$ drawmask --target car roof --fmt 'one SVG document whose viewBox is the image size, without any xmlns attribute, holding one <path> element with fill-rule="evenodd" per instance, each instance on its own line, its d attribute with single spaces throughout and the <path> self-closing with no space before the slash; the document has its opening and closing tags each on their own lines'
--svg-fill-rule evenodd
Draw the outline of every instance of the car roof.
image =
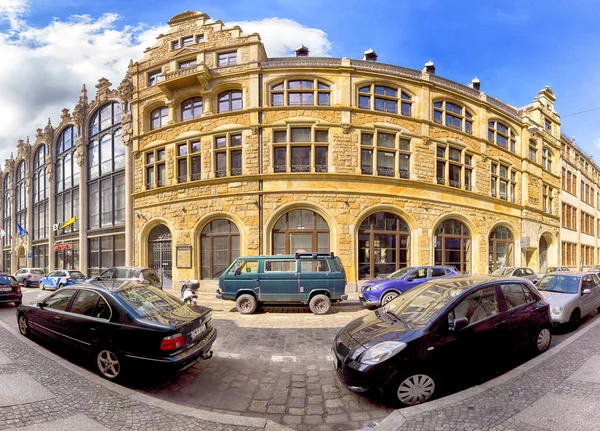
<svg viewBox="0 0 600 431">
<path fill-rule="evenodd" d="M 80 282 L 66 286 L 59 290 L 70 289 L 86 289 L 95 290 L 101 292 L 105 292 L 111 293 L 118 292 L 121 288 L 126 287 L 132 286 L 149 287 L 148 284 L 139 282 L 131 281 L 126 281 L 128 282 L 121 283 L 115 286 L 109 285 L 103 285 L 87 282 Z"/>
</svg>

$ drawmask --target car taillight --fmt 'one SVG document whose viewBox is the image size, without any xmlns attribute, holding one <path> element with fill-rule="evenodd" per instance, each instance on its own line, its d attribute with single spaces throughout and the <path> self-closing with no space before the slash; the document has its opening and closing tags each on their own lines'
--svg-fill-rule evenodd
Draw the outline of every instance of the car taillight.
<svg viewBox="0 0 600 431">
<path fill-rule="evenodd" d="M 32 276 L 32 274 L 28 274 L 27 277 L 27 278 L 31 278 Z"/>
<path fill-rule="evenodd" d="M 72 282 L 73 280 L 73 279 L 69 277 L 69 278 L 66 279 L 66 282 Z"/>
<path fill-rule="evenodd" d="M 206 323 L 207 328 L 210 327 L 212 327 L 212 316 L 211 316 L 206 320 L 205 324 Z"/>
<path fill-rule="evenodd" d="M 20 284 L 17 288 L 17 293 L 21 293 L 22 291 L 21 286 L 20 288 Z"/>
<path fill-rule="evenodd" d="M 185 345 L 185 341 L 183 335 L 179 334 L 168 336 L 163 339 L 161 343 L 160 349 L 164 351 L 168 351 L 175 350 Z"/>
</svg>

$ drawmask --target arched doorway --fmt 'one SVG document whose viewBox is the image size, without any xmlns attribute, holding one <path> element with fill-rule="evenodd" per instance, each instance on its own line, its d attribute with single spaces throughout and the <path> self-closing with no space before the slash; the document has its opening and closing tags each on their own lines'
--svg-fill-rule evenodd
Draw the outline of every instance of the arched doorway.
<svg viewBox="0 0 600 431">
<path fill-rule="evenodd" d="M 460 273 L 470 273 L 471 269 L 471 235 L 467 226 L 459 220 L 453 219 L 448 219 L 441 223 L 435 231 L 434 238 L 435 247 L 434 256 L 435 265 L 443 265 L 454 266 Z"/>
<path fill-rule="evenodd" d="M 514 266 L 514 239 L 512 234 L 508 228 L 503 226 L 497 226 L 491 233 L 489 239 L 489 258 L 488 271 L 491 273 L 500 268 Z"/>
<path fill-rule="evenodd" d="M 281 216 L 275 225 L 272 231 L 272 244 L 273 254 L 291 254 L 301 250 L 308 252 L 330 252 L 329 244 L 330 234 L 329 226 L 323 217 L 311 210 L 301 210 L 293 210 Z"/>
<path fill-rule="evenodd" d="M 539 243 L 539 273 L 544 274 L 548 266 L 548 243 L 545 237 L 541 235 Z"/>
<path fill-rule="evenodd" d="M 212 221 L 206 225 L 201 234 L 201 279 L 212 279 L 219 278 L 224 270 L 230 265 L 230 263 L 240 255 L 240 235 L 237 226 L 225 218 Z"/>
<path fill-rule="evenodd" d="M 167 226 L 160 224 L 153 228 L 149 235 L 148 242 L 148 266 L 156 270 L 162 278 L 163 285 L 163 289 L 171 289 L 172 285 L 172 238 L 171 233 Z"/>
<path fill-rule="evenodd" d="M 390 274 L 398 269 L 408 266 L 409 262 L 410 231 L 407 223 L 397 215 L 387 212 L 379 212 L 369 216 L 360 224 L 358 235 L 358 265 L 359 279 L 370 279 L 382 275 Z"/>
</svg>

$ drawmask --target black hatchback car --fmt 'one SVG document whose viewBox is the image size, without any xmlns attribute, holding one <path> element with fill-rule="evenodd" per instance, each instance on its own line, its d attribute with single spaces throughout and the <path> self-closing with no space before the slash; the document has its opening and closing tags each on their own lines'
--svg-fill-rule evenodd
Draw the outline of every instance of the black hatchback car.
<svg viewBox="0 0 600 431">
<path fill-rule="evenodd" d="M 17 306 L 21 305 L 22 301 L 22 290 L 19 283 L 14 276 L 6 273 L 0 273 L 0 303 L 9 303 L 13 302 Z"/>
<path fill-rule="evenodd" d="M 18 327 L 21 335 L 37 334 L 71 348 L 82 350 L 92 355 L 94 364 L 101 376 L 111 380 L 120 379 L 129 365 L 135 362 L 167 367 L 176 370 L 185 368 L 200 359 L 209 359 L 212 355 L 211 348 L 216 339 L 216 331 L 212 324 L 211 310 L 205 307 L 183 303 L 180 299 L 147 284 L 128 282 L 114 289 L 83 283 L 64 287 L 34 306 L 22 305 L 17 308 Z"/>
<path fill-rule="evenodd" d="M 335 338 L 332 351 L 338 377 L 351 390 L 362 392 L 373 389 L 382 391 L 386 399 L 397 406 L 418 404 L 429 400 L 435 393 L 439 382 L 448 376 L 457 374 L 460 370 L 481 369 L 489 365 L 489 360 L 514 349 L 529 347 L 540 354 L 549 348 L 551 340 L 551 320 L 549 306 L 531 282 L 522 279 L 488 276 L 470 276 L 439 279 L 425 283 L 401 295 L 373 313 L 352 322 L 342 329 Z"/>
</svg>

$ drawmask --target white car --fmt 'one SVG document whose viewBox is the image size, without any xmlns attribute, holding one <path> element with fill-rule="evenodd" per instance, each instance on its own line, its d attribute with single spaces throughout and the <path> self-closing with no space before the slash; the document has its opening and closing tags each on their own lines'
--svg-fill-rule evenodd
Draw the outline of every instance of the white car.
<svg viewBox="0 0 600 431">
<path fill-rule="evenodd" d="M 75 270 L 54 270 L 44 277 L 39 281 L 39 286 L 43 289 L 41 290 L 52 289 L 57 290 L 64 286 L 73 284 L 79 282 L 85 281 L 86 277 L 81 271 Z"/>
<path fill-rule="evenodd" d="M 551 313 L 551 317 L 554 325 L 567 323 L 572 331 L 576 329 L 579 324 L 580 319 L 597 309 L 600 311 L 600 278 L 594 273 L 589 272 L 577 273 L 561 273 L 557 272 L 546 275 L 537 282 L 537 288 L 550 305 Z"/>
</svg>

